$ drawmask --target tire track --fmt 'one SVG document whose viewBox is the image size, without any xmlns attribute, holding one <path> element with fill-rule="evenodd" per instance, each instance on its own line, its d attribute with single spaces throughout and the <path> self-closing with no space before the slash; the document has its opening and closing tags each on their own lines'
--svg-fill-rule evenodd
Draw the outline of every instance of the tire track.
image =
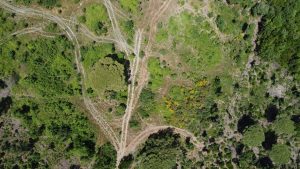
<svg viewBox="0 0 300 169">
<path fill-rule="evenodd" d="M 135 92 L 135 88 L 136 76 L 138 72 L 139 66 L 140 55 L 140 51 L 142 39 L 142 30 L 138 30 L 136 33 L 135 38 L 135 46 L 134 50 L 135 56 L 134 61 L 132 67 L 133 67 L 132 72 L 132 78 L 131 85 L 129 85 L 129 97 L 127 101 L 127 107 L 125 113 L 125 114 L 123 117 L 122 126 L 122 130 L 120 144 L 120 152 L 118 152 L 119 156 L 119 157 L 123 157 L 123 156 L 126 146 L 128 134 L 128 128 L 130 119 L 132 115 L 132 112 L 134 108 L 133 104 L 134 102 L 135 97 L 134 96 Z"/>
<path fill-rule="evenodd" d="M 172 126 L 152 126 L 154 127 L 150 127 L 145 130 L 143 130 L 140 134 L 135 137 L 127 147 L 125 153 L 124 151 L 124 156 L 129 155 L 129 154 L 134 152 L 138 147 L 138 146 L 146 141 L 150 135 L 158 132 L 161 130 L 167 129 L 170 128 L 174 130 L 174 133 L 180 134 L 182 136 L 186 138 L 191 138 L 191 143 L 195 145 L 198 149 L 202 149 L 204 147 L 204 143 L 198 141 L 196 136 L 195 136 L 191 133 L 183 129 Z"/>
<path fill-rule="evenodd" d="M 106 7 L 108 15 L 110 19 L 115 38 L 117 39 L 117 43 L 121 49 L 122 50 L 126 53 L 127 57 L 129 55 L 129 51 L 127 47 L 128 45 L 120 30 L 117 19 L 116 18 L 114 10 L 112 4 L 110 0 L 104 0 L 104 6 Z"/>
</svg>

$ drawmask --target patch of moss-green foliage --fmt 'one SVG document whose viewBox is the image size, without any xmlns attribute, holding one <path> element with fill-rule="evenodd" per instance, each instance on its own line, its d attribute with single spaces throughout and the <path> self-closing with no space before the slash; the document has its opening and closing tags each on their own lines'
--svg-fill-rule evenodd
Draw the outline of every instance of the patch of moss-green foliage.
<svg viewBox="0 0 300 169">
<path fill-rule="evenodd" d="M 111 144 L 107 143 L 100 147 L 96 155 L 100 158 L 96 158 L 96 160 L 93 166 L 93 168 L 98 169 L 96 168 L 107 169 L 114 169 L 116 165 L 116 154 L 117 154 L 115 149 L 114 148 Z"/>
<path fill-rule="evenodd" d="M 141 123 L 139 117 L 140 116 L 135 115 L 130 119 L 129 126 L 130 124 L 130 128 L 136 129 L 140 129 L 141 127 Z"/>
<path fill-rule="evenodd" d="M 57 23 L 50 23 L 44 28 L 45 30 L 45 31 L 49 32 L 53 33 L 51 32 L 55 33 L 59 33 L 60 32 L 60 28 Z"/>
<path fill-rule="evenodd" d="M 168 38 L 168 34 L 167 30 L 163 29 L 161 29 L 157 32 L 156 37 L 157 42 L 162 42 L 167 40 Z"/>
<path fill-rule="evenodd" d="M 169 75 L 171 71 L 170 70 L 170 69 L 165 66 L 162 65 L 159 59 L 160 58 L 150 58 L 148 64 L 148 69 L 150 73 L 150 81 L 149 85 L 152 90 L 154 91 L 160 88 L 164 81 L 165 77 Z"/>
<path fill-rule="evenodd" d="M 163 98 L 162 104 L 164 108 L 160 111 L 167 122 L 175 126 L 184 128 L 188 128 L 192 131 L 194 131 L 198 128 L 205 128 L 211 124 L 211 123 L 216 124 L 220 123 L 219 112 L 219 107 L 215 100 L 216 99 L 225 99 L 231 93 L 226 90 L 231 90 L 226 77 L 225 76 L 221 78 L 217 76 L 214 78 L 202 78 L 194 81 L 193 85 L 185 86 L 178 85 L 174 84 L 169 90 L 168 94 Z M 207 133 L 211 136 L 216 134 L 221 128 L 216 127 Z"/>
<path fill-rule="evenodd" d="M 132 14 L 136 14 L 138 11 L 139 6 L 140 2 L 139 0 L 121 0 L 119 1 L 122 7 L 126 10 L 132 13 Z"/>
<path fill-rule="evenodd" d="M 83 58 L 83 62 L 84 66 L 86 69 L 90 69 L 98 60 L 103 58 L 108 55 L 113 53 L 114 52 L 113 49 L 114 48 L 113 44 L 103 44 L 99 45 L 93 45 L 83 46 L 81 49 L 82 54 Z"/>
<path fill-rule="evenodd" d="M 59 37 L 53 40 L 43 39 L 36 40 L 27 45 L 28 50 L 29 48 L 30 56 L 28 56 L 26 52 L 24 59 L 29 62 L 25 65 L 27 65 L 27 71 L 30 72 L 27 76 L 20 80 L 20 84 L 22 84 L 25 88 L 25 86 L 33 91 L 36 90 L 43 96 L 56 95 L 75 95 L 80 93 L 80 88 L 77 82 L 78 79 L 74 65 L 73 47 L 71 43 L 64 37 Z"/>
<path fill-rule="evenodd" d="M 264 15 L 263 16 L 258 38 L 258 45 L 257 50 L 260 57 L 268 61 L 274 61 L 278 63 L 287 68 L 294 77 L 298 80 L 300 79 L 300 50 L 299 46 L 300 42 L 299 28 L 299 24 L 300 14 L 299 16 L 300 8 L 300 2 L 297 0 L 284 0 L 280 1 L 276 0 L 271 0 L 266 2 L 269 7 L 269 12 Z"/>
<path fill-rule="evenodd" d="M 270 7 L 269 9 L 269 5 L 262 1 L 263 2 L 257 3 L 254 5 L 253 6 L 251 9 L 251 14 L 254 16 L 261 16 L 266 15 L 269 11 Z"/>
<path fill-rule="evenodd" d="M 214 4 L 213 2 L 214 13 L 215 11 L 217 15 L 216 20 L 217 27 L 221 30 L 219 31 L 236 36 L 240 36 L 240 35 L 247 26 L 247 20 L 246 16 L 248 15 L 244 15 L 240 14 L 239 8 L 235 9 L 232 9 L 234 8 L 227 5 L 226 5 L 222 2 L 215 2 Z"/>
<path fill-rule="evenodd" d="M 206 86 L 201 86 L 203 87 L 197 86 L 191 87 L 179 86 L 175 85 L 171 87 L 169 92 L 167 96 L 163 98 L 162 103 L 161 103 L 164 108 L 160 111 L 165 119 L 168 123 L 178 127 L 185 128 L 190 128 L 199 127 L 198 124 L 202 123 L 203 124 L 197 117 L 199 115 L 204 115 L 204 112 L 200 111 L 200 110 L 203 106 L 204 97 L 207 93 Z M 214 116 L 214 113 L 210 113 L 211 116 Z M 206 121 L 208 120 L 203 120 Z"/>
<path fill-rule="evenodd" d="M 88 93 L 93 94 L 95 90 L 97 95 L 110 97 L 111 99 L 119 97 L 122 97 L 119 92 L 125 91 L 129 76 L 128 77 L 129 72 L 128 71 L 129 61 L 125 59 L 125 55 L 121 53 L 115 53 L 113 44 L 104 44 L 102 45 L 93 45 L 86 47 L 81 48 L 83 59 L 83 63 L 87 73 L 87 83 Z M 119 106 L 118 109 L 121 109 L 125 106 Z M 119 113 L 122 111 L 118 111 Z"/>
<path fill-rule="evenodd" d="M 185 0 L 178 0 L 177 4 L 178 3 L 181 7 L 182 6 L 186 3 Z"/>
<path fill-rule="evenodd" d="M 124 115 L 125 111 L 126 111 L 126 107 L 127 107 L 125 103 L 126 103 L 126 101 L 124 98 L 123 102 L 122 102 L 115 108 L 115 112 L 117 116 L 121 116 Z M 123 95 L 126 96 L 128 95 Z M 120 100 L 119 98 L 118 100 Z"/>
<path fill-rule="evenodd" d="M 9 40 L 14 38 L 13 33 L 17 32 L 17 30 L 20 30 L 27 27 L 33 23 L 29 23 L 28 20 L 20 19 L 15 19 L 17 18 L 15 14 L 9 13 L 1 8 L 0 9 L 0 45 L 5 43 Z M 31 21 L 34 22 L 34 20 Z"/>
<path fill-rule="evenodd" d="M 20 3 L 25 5 L 38 4 L 46 8 L 52 8 L 58 6 L 60 6 L 61 1 L 59 0 L 16 0 L 17 3 Z"/>
<path fill-rule="evenodd" d="M 95 32 L 96 34 L 101 35 L 106 34 L 108 30 L 109 26 L 109 18 L 107 14 L 106 8 L 101 4 L 92 4 L 88 6 L 87 6 L 84 11 L 84 15 L 80 17 L 79 16 L 79 21 L 80 21 L 86 24 L 88 28 Z"/>
<path fill-rule="evenodd" d="M 140 98 L 140 104 L 138 110 L 139 114 L 144 118 L 147 118 L 152 113 L 156 110 L 155 99 L 155 93 L 152 92 L 152 90 L 148 88 L 144 88 L 141 93 Z"/>
<path fill-rule="evenodd" d="M 11 14 L 4 12 L 1 8 L 0 11 L 0 37 L 2 37 L 8 33 L 9 32 L 13 30 L 14 30 L 16 24 L 14 20 L 12 20 Z"/>
<path fill-rule="evenodd" d="M 1 168 L 9 168 L 13 166 L 21 168 L 55 168 L 63 160 L 67 166 L 78 165 L 83 167 L 89 165 L 94 158 L 96 168 L 115 168 L 115 160 L 116 154 L 112 145 L 104 145 L 97 149 L 96 141 L 97 137 L 95 127 L 89 121 L 86 115 L 81 111 L 69 100 L 50 97 L 46 99 L 25 98 L 13 97 L 10 107 L 8 107 L 8 111 L 0 114 L 0 122 L 7 126 L 0 129 L 4 133 L 0 142 L 0 151 L 2 161 L 0 165 Z M 18 123 L 18 127 L 14 126 Z M 75 161 L 71 159 L 78 159 Z"/>
<path fill-rule="evenodd" d="M 187 148 L 183 139 L 177 134 L 173 133 L 173 129 L 167 129 L 151 135 L 146 142 L 139 151 L 136 157 L 136 168 L 144 169 L 161 168 L 176 168 L 178 162 L 184 168 L 192 168 L 193 164 L 191 160 L 187 158 L 184 152 L 186 152 Z"/>
<path fill-rule="evenodd" d="M 130 44 L 133 43 L 133 40 L 135 32 L 135 28 L 134 21 L 132 20 L 124 20 L 126 21 L 121 21 L 120 24 L 122 31 L 126 34 L 127 40 Z"/>
<path fill-rule="evenodd" d="M 171 17 L 168 26 L 168 30 L 169 36 L 173 36 L 173 44 L 172 48 L 175 48 L 177 52 L 181 57 L 183 61 L 187 63 L 195 72 L 204 72 L 213 68 L 222 62 L 223 57 L 222 50 L 222 46 L 219 41 L 216 37 L 208 23 L 200 16 L 194 16 L 187 12 L 183 12 L 179 15 Z"/>
<path fill-rule="evenodd" d="M 294 122 L 288 118 L 286 117 L 284 118 L 282 118 L 275 121 L 274 126 L 275 132 L 279 134 L 283 134 L 292 135 L 294 133 L 295 129 Z"/>
<path fill-rule="evenodd" d="M 273 162 L 277 165 L 285 164 L 289 162 L 290 160 L 291 152 L 288 146 L 287 145 L 279 144 L 277 145 L 275 145 L 270 152 L 269 155 Z"/>
<path fill-rule="evenodd" d="M 98 61 L 93 67 L 90 71 L 87 77 L 88 77 L 88 82 L 91 86 L 94 90 L 95 89 L 98 95 L 103 95 L 105 91 L 109 91 L 112 90 L 117 91 L 126 90 L 126 84 L 124 74 L 124 66 L 121 64 L 108 57 L 107 57 Z"/>
<path fill-rule="evenodd" d="M 234 62 L 238 64 L 236 65 L 242 66 L 248 61 L 248 57 L 252 51 L 252 42 L 255 41 L 254 37 L 255 23 L 250 23 L 257 19 L 257 16 L 253 17 L 248 12 L 255 3 L 254 1 L 238 1 L 232 0 L 234 1 L 227 1 L 228 4 L 220 1 L 216 1 L 210 5 L 212 5 L 211 17 L 213 17 L 217 27 L 222 35 L 226 37 L 226 41 L 224 45 L 224 49 L 226 54 L 232 59 L 231 63 Z"/>
<path fill-rule="evenodd" d="M 60 36 L 53 39 L 48 39 L 42 38 L 22 42 L 21 40 L 12 40 L 0 46 L 0 52 L 2 59 L 1 58 L 0 74 L 2 77 L 6 77 L 14 72 L 20 75 L 18 88 L 21 88 L 41 96 L 68 95 L 75 95 L 80 93 L 80 88 L 77 82 L 78 78 L 74 65 L 73 48 L 72 44 L 63 36 Z"/>
<path fill-rule="evenodd" d="M 30 100 L 26 99 L 17 101 L 12 110 L 14 115 L 22 120 L 22 124 L 28 129 L 30 133 L 33 138 L 44 137 L 48 140 L 40 139 L 49 145 L 54 142 L 53 148 L 55 151 L 59 151 L 61 153 L 70 153 L 68 154 L 86 158 L 94 155 L 95 151 L 95 132 L 91 124 L 89 124 L 87 117 L 75 107 L 72 103 L 68 101 L 64 101 L 60 99 L 56 99 L 48 98 L 48 102 L 34 100 Z M 50 150 L 48 155 L 46 149 L 44 153 L 45 156 L 52 154 Z"/>
<path fill-rule="evenodd" d="M 17 45 L 15 41 L 9 41 L 4 44 L 3 43 L 0 47 L 1 48 L 0 53 L 1 60 L 0 61 L 0 77 L 9 77 L 13 72 L 15 70 L 16 64 L 20 64 L 19 63 L 18 61 L 15 61 L 16 57 L 16 51 Z"/>
<path fill-rule="evenodd" d="M 166 27 L 165 26 L 164 27 L 162 23 L 158 23 L 158 32 L 156 34 L 156 41 L 159 42 L 163 42 L 167 40 L 168 38 L 168 31 Z"/>
<path fill-rule="evenodd" d="M 130 154 L 124 157 L 123 158 L 120 163 L 119 168 L 122 169 L 126 169 L 130 168 L 133 162 L 134 158 L 132 154 Z"/>
<path fill-rule="evenodd" d="M 247 129 L 246 130 L 243 136 L 243 143 L 251 147 L 256 147 L 261 145 L 261 144 L 264 140 L 264 133 L 262 127 L 258 126 L 252 126 Z"/>
</svg>

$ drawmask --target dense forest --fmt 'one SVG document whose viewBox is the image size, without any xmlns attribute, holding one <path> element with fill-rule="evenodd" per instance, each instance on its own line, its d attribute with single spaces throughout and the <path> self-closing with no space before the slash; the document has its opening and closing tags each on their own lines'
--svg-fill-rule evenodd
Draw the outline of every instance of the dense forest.
<svg viewBox="0 0 300 169">
<path fill-rule="evenodd" d="M 267 2 L 269 10 L 265 9 L 264 14 L 262 18 L 262 22 L 260 24 L 260 29 L 257 50 L 259 56 L 264 59 L 278 63 L 289 70 L 291 74 L 295 77 L 295 80 L 299 80 L 299 69 L 300 64 L 299 60 L 300 54 L 299 48 L 300 44 L 299 35 L 300 11 L 300 5 L 299 1 L 295 0 L 289 1 L 284 1 L 272 0 Z"/>
</svg>

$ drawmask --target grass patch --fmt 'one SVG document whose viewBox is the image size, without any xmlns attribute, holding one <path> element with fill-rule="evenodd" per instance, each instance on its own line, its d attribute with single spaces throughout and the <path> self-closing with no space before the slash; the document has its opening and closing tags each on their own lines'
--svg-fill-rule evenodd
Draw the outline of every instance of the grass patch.
<svg viewBox="0 0 300 169">
<path fill-rule="evenodd" d="M 126 10 L 132 13 L 132 14 L 136 14 L 138 10 L 139 4 L 140 3 L 139 0 L 121 0 L 119 1 L 122 7 Z"/>
<path fill-rule="evenodd" d="M 159 29 L 159 30 L 156 35 L 156 41 L 159 42 L 163 42 L 167 40 L 168 38 L 168 31 L 165 29 Z"/>
<path fill-rule="evenodd" d="M 146 88 L 142 90 L 140 97 L 140 103 L 138 111 L 143 118 L 146 118 L 150 116 L 150 114 L 156 110 L 155 99 L 155 93 L 154 93 L 148 88 Z"/>
<path fill-rule="evenodd" d="M 227 34 L 233 35 L 236 37 L 241 36 L 242 38 L 241 34 L 247 27 L 247 23 L 248 19 L 249 19 L 247 14 L 244 15 L 240 14 L 239 8 L 235 7 L 231 7 L 226 5 L 222 2 L 215 2 L 217 3 L 212 3 L 214 11 L 215 11 L 217 15 L 215 20 L 217 25 L 221 32 L 223 32 Z"/>
<path fill-rule="evenodd" d="M 101 35 L 107 33 L 109 25 L 109 18 L 105 7 L 101 4 L 91 4 L 90 6 L 86 7 L 84 11 L 84 15 L 79 18 L 79 20 L 87 25 L 87 27 L 99 35 Z"/>
<path fill-rule="evenodd" d="M 223 58 L 222 49 L 222 44 L 219 43 L 218 39 L 215 38 L 216 36 L 212 31 L 205 20 L 199 16 L 193 16 L 186 12 L 184 12 L 179 15 L 172 17 L 169 22 L 168 27 L 169 32 L 169 36 L 173 37 L 173 48 L 178 51 L 177 53 L 181 56 L 182 60 L 188 64 L 194 71 L 198 72 L 202 72 L 207 71 L 216 67 L 221 62 Z"/>
<path fill-rule="evenodd" d="M 114 52 L 113 49 L 113 44 L 102 44 L 95 46 L 91 45 L 84 47 L 81 48 L 81 50 L 83 58 L 84 67 L 87 69 L 91 68 L 98 60 L 103 58 L 108 55 Z"/>
<path fill-rule="evenodd" d="M 150 80 L 149 85 L 152 91 L 154 91 L 160 88 L 164 81 L 164 78 L 170 74 L 171 70 L 168 68 L 162 65 L 159 59 L 157 58 L 150 58 L 149 60 L 148 67 L 150 74 Z"/>
<path fill-rule="evenodd" d="M 127 41 L 130 45 L 131 44 L 133 43 L 133 39 L 135 32 L 135 28 L 134 21 L 132 20 L 125 20 L 120 22 L 120 26 L 121 30 L 127 35 L 124 37 L 127 37 Z"/>
<path fill-rule="evenodd" d="M 107 91 L 114 91 L 118 92 L 119 91 L 126 90 L 126 86 L 124 74 L 124 66 L 121 64 L 108 57 L 99 60 L 88 73 L 88 83 L 90 87 L 96 91 L 97 95 L 102 96 L 104 96 L 104 92 Z"/>
</svg>

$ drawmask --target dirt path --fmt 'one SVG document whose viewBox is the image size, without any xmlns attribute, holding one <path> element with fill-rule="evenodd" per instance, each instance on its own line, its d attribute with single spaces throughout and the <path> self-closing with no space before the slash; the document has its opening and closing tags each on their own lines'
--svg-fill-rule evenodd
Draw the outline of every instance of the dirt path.
<svg viewBox="0 0 300 169">
<path fill-rule="evenodd" d="M 171 128 L 173 129 L 175 133 L 177 133 L 186 138 L 188 137 L 191 138 L 192 143 L 199 149 L 201 149 L 204 147 L 204 143 L 198 141 L 196 137 L 191 133 L 185 130 L 171 126 L 152 126 L 143 131 L 133 139 L 127 147 L 125 152 L 124 153 L 125 156 L 129 154 L 134 152 L 138 147 L 138 146 L 146 141 L 150 135 L 158 132 L 161 130 L 168 129 L 166 128 Z"/>
<path fill-rule="evenodd" d="M 132 67 L 133 67 L 132 72 L 132 80 L 131 84 L 129 88 L 129 96 L 127 104 L 127 108 L 125 114 L 123 118 L 122 129 L 120 151 L 118 152 L 117 165 L 118 166 L 121 160 L 126 154 L 128 150 L 128 146 L 127 145 L 133 143 L 127 143 L 128 131 L 129 122 L 131 118 L 132 114 L 132 113 L 138 102 L 141 91 L 144 87 L 148 79 L 147 63 L 148 57 L 150 55 L 147 55 L 143 58 L 141 62 L 139 61 L 140 55 L 142 36 L 141 29 L 136 32 L 134 49 L 135 57 Z M 169 0 L 164 3 L 164 4 L 153 17 L 150 23 L 150 27 L 149 40 L 145 50 L 150 53 L 150 45 L 153 40 L 152 34 L 153 35 L 156 27 L 156 23 L 159 18 L 159 17 L 166 9 L 171 0 Z M 135 86 L 136 77 L 138 77 L 137 81 L 138 83 L 136 87 Z M 150 39 L 151 37 L 151 41 L 150 43 Z M 140 143 L 135 143 L 138 144 Z"/>
<path fill-rule="evenodd" d="M 118 22 L 116 18 L 114 9 L 110 0 L 103 0 L 104 2 L 104 4 L 107 10 L 108 15 L 110 19 L 115 38 L 117 39 L 117 43 L 121 49 L 122 50 L 126 53 L 127 57 L 129 55 L 129 51 L 127 47 L 128 45 L 120 30 Z"/>
<path fill-rule="evenodd" d="M 134 104 L 135 96 L 135 88 L 136 76 L 138 72 L 139 68 L 140 56 L 140 51 L 142 39 L 142 30 L 138 30 L 136 33 L 135 37 L 135 41 L 134 50 L 135 56 L 134 61 L 132 67 L 133 67 L 132 70 L 131 85 L 129 85 L 129 92 L 127 106 L 125 113 L 124 117 L 123 115 L 122 129 L 121 140 L 120 139 L 121 144 L 120 146 L 121 148 L 119 153 L 120 153 L 119 157 L 123 157 L 124 152 L 126 148 L 127 139 L 128 135 L 128 130 L 129 122 L 131 118 L 134 107 L 133 102 Z"/>
<path fill-rule="evenodd" d="M 144 50 L 145 51 L 145 55 L 143 59 L 141 60 L 139 73 L 137 81 L 138 81 L 138 85 L 136 88 L 135 99 L 133 104 L 134 108 L 137 104 L 142 90 L 144 88 L 148 81 L 149 76 L 148 67 L 148 60 L 150 56 L 151 52 L 151 47 L 154 40 L 154 34 L 155 36 L 157 22 L 159 18 L 167 8 L 169 4 L 170 4 L 172 0 L 167 0 L 169 1 L 165 1 L 163 4 L 155 14 L 150 22 L 150 28 L 148 38 L 148 42 Z"/>
</svg>

